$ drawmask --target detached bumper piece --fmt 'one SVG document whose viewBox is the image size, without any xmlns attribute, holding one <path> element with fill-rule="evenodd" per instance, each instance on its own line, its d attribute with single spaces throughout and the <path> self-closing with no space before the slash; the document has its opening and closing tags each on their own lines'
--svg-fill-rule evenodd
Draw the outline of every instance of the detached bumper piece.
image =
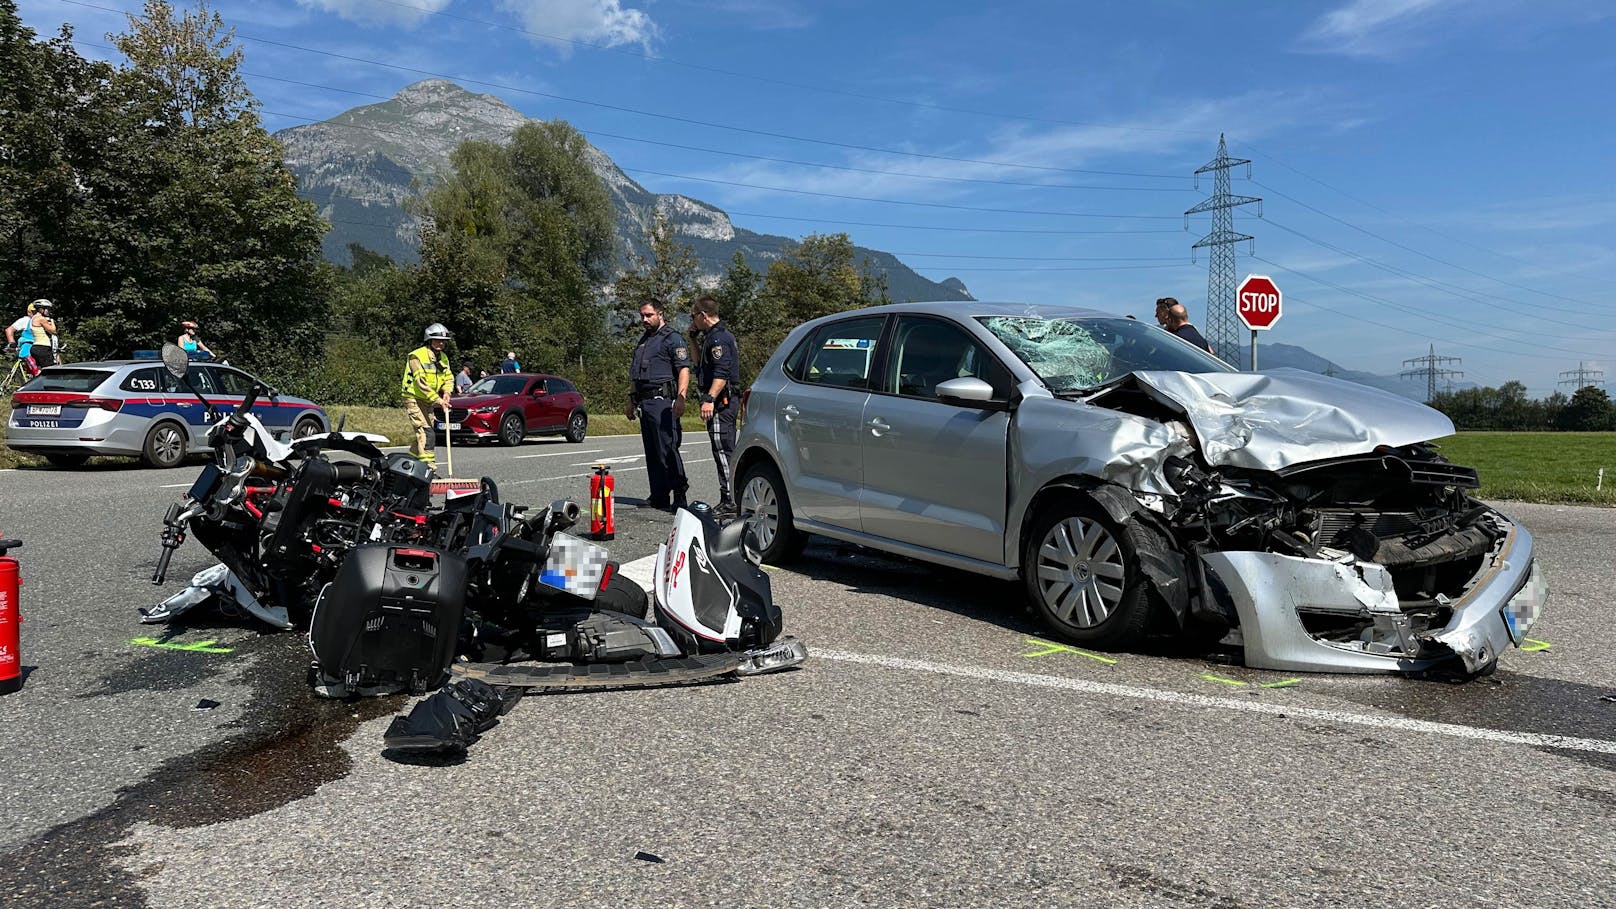
<svg viewBox="0 0 1616 909">
<path fill-rule="evenodd" d="M 758 675 L 781 671 L 801 665 L 807 660 L 808 652 L 805 643 L 793 636 L 785 636 L 765 647 L 744 652 L 742 664 L 737 668 L 737 674 L 745 676 Z"/>
<path fill-rule="evenodd" d="M 1548 586 L 1541 566 L 1534 564 L 1532 535 L 1521 526 L 1511 524 L 1471 578 L 1454 595 L 1438 597 L 1439 609 L 1406 609 L 1399 600 L 1389 568 L 1365 561 L 1312 559 L 1254 551 L 1212 552 L 1202 556 L 1215 595 L 1236 612 L 1246 665 L 1255 668 L 1306 671 L 1416 673 L 1434 669 L 1457 668 L 1470 675 L 1490 672 L 1503 649 L 1520 644 L 1543 610 Z M 1348 636 L 1319 633 L 1305 625 L 1303 618 L 1333 620 L 1360 630 Z"/>
</svg>

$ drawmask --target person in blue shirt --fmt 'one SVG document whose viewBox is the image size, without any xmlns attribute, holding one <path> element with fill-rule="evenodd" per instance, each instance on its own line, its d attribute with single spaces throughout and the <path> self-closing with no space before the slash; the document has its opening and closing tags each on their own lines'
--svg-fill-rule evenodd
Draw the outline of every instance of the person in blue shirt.
<svg viewBox="0 0 1616 909">
<path fill-rule="evenodd" d="M 211 358 L 213 354 L 212 350 L 199 338 L 199 323 L 189 320 L 182 322 L 182 333 L 175 342 L 193 359 L 204 356 Z"/>
<path fill-rule="evenodd" d="M 514 351 L 507 351 L 504 359 L 499 365 L 499 371 L 503 374 L 517 373 L 521 371 L 521 367 Z"/>
<path fill-rule="evenodd" d="M 697 381 L 701 416 L 706 425 L 719 481 L 720 499 L 716 511 L 731 515 L 738 512 L 733 489 L 733 469 L 739 409 L 739 360 L 736 339 L 720 318 L 717 300 L 709 295 L 702 295 L 693 303 L 691 328 L 702 332 L 698 346 Z"/>
<path fill-rule="evenodd" d="M 690 379 L 689 350 L 683 337 L 665 322 L 666 303 L 653 299 L 642 304 L 640 311 L 644 333 L 635 348 L 630 367 L 631 389 L 626 414 L 629 420 L 639 417 L 650 483 L 649 507 L 664 509 L 673 508 L 685 507 L 688 482 L 680 453 L 682 434 L 680 424 Z"/>
</svg>

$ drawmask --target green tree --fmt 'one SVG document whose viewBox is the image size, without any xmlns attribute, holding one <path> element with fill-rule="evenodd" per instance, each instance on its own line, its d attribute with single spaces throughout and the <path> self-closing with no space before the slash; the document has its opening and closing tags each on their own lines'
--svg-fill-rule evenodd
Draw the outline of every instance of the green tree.
<svg viewBox="0 0 1616 909">
<path fill-rule="evenodd" d="M 1558 415 L 1559 428 L 1574 431 L 1599 431 L 1616 429 L 1616 408 L 1607 392 L 1598 386 L 1589 385 L 1578 389 Z"/>
<path fill-rule="evenodd" d="M 668 302 L 676 312 L 684 312 L 699 290 L 697 279 L 701 265 L 690 246 L 681 241 L 660 210 L 645 234 L 651 252 L 647 258 L 630 253 L 627 271 L 616 280 L 614 288 L 614 318 L 624 329 L 624 334 L 636 335 L 639 323 L 638 309 L 648 299 L 654 298 Z"/>
</svg>

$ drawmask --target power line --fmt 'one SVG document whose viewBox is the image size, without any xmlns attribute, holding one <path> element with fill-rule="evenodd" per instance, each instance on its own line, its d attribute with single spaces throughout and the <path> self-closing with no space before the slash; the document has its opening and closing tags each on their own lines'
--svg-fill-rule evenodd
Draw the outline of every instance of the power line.
<svg viewBox="0 0 1616 909">
<path fill-rule="evenodd" d="M 1604 387 L 1604 371 L 1587 367 L 1585 363 L 1580 361 L 1576 369 L 1559 372 L 1561 380 L 1557 383 L 1560 387 L 1568 385 L 1575 389 L 1591 386 Z"/>
<path fill-rule="evenodd" d="M 1214 190 L 1212 196 L 1184 212 L 1186 228 L 1190 214 L 1209 212 L 1213 215 L 1213 228 L 1192 246 L 1192 256 L 1195 249 L 1210 248 L 1206 307 L 1207 339 L 1213 350 L 1236 351 L 1240 349 L 1235 297 L 1236 289 L 1235 243 L 1254 240 L 1252 236 L 1233 231 L 1234 209 L 1239 206 L 1262 202 L 1259 198 L 1233 195 L 1230 188 L 1230 169 L 1241 164 L 1250 165 L 1250 160 L 1229 158 L 1225 138 L 1221 134 L 1215 159 L 1194 172 L 1198 180 L 1200 173 L 1214 174 Z"/>
<path fill-rule="evenodd" d="M 1447 363 L 1461 363 L 1461 358 L 1435 355 L 1433 343 L 1427 356 L 1403 360 L 1403 365 L 1416 367 L 1400 372 L 1399 376 L 1403 378 L 1418 378 L 1423 374 L 1427 381 L 1427 402 L 1434 400 L 1437 393 L 1436 388 L 1438 378 L 1462 377 L 1464 373 L 1459 370 L 1446 368 Z"/>
</svg>

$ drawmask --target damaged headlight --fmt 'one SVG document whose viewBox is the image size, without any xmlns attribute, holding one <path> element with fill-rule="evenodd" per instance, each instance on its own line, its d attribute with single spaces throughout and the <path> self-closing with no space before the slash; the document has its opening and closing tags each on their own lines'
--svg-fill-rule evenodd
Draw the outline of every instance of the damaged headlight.
<svg viewBox="0 0 1616 909">
<path fill-rule="evenodd" d="M 797 666 L 805 662 L 807 655 L 806 646 L 801 640 L 792 636 L 788 636 L 779 639 L 767 647 L 745 652 L 741 663 L 735 672 L 740 675 L 755 675 L 778 671 Z"/>
</svg>

